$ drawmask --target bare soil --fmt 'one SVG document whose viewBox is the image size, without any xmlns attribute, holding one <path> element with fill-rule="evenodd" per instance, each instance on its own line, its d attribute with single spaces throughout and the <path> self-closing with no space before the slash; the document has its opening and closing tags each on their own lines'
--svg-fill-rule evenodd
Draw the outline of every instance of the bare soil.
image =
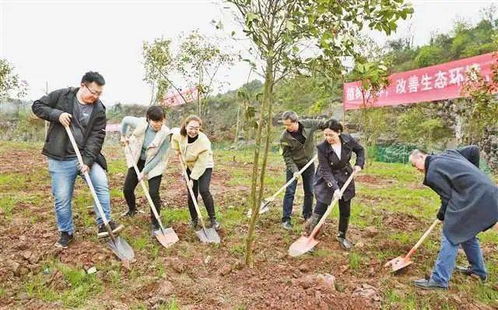
<svg viewBox="0 0 498 310">
<path fill-rule="evenodd" d="M 296 258 L 289 257 L 286 252 L 291 242 L 299 237 L 299 232 L 287 232 L 280 229 L 279 219 L 268 215 L 262 217 L 258 226 L 254 251 L 255 261 L 253 268 L 244 267 L 242 254 L 248 225 L 245 220 L 229 231 L 223 228 L 220 233 L 223 241 L 219 247 L 201 244 L 186 222 L 176 221 L 172 225 L 181 240 L 170 249 L 160 248 L 158 256 L 151 255 L 149 246 L 135 251 L 137 257 L 130 270 L 120 267 L 120 263 L 104 243 L 95 237 L 95 227 L 85 227 L 78 220 L 80 215 L 74 214 L 77 230 L 74 241 L 69 248 L 62 250 L 54 247 L 57 235 L 45 157 L 37 152 L 18 150 L 12 153 L 0 153 L 0 173 L 27 176 L 25 191 L 27 195 L 38 194 L 45 198 L 39 204 L 16 202 L 11 215 L 0 214 L 0 282 L 4 291 L 0 296 L 0 308 L 44 309 L 63 308 L 60 302 L 46 302 L 30 296 L 26 293 L 26 286 L 34 276 L 41 275 L 47 288 L 58 291 L 68 290 L 71 286 L 59 271 L 47 271 L 44 265 L 49 261 L 55 261 L 83 270 L 97 265 L 107 267 L 97 271 L 97 276 L 103 283 L 104 291 L 87 301 L 86 307 L 102 309 L 126 309 L 137 302 L 152 309 L 174 297 L 182 309 L 231 309 L 241 306 L 250 309 L 380 309 L 384 298 L 385 285 L 406 286 L 411 276 L 422 275 L 422 271 L 412 268 L 401 277 L 394 277 L 383 268 L 384 262 L 375 257 L 377 252 L 390 249 L 405 254 L 408 248 L 398 242 L 384 238 L 383 233 L 372 228 L 363 231 L 351 226 L 350 236 L 357 246 L 354 251 L 361 256 L 360 266 L 354 269 L 350 263 L 351 253 L 342 251 L 335 240 L 336 220 L 330 221 L 319 238 L 320 242 L 315 253 Z M 219 163 L 214 172 L 211 188 L 221 215 L 230 207 L 243 205 L 249 186 L 229 186 L 231 163 Z M 161 192 L 166 214 L 169 208 L 186 208 L 186 190 L 176 164 L 172 162 L 163 180 Z M 406 215 L 384 213 L 382 221 L 389 229 L 402 231 L 423 229 L 424 223 L 419 219 Z M 130 240 L 148 230 L 148 212 L 145 199 L 140 198 L 138 202 L 146 212 L 126 222 L 125 237 Z M 127 208 L 123 198 L 112 197 L 113 213 L 118 214 Z M 110 188 L 121 188 L 125 172 L 110 175 Z M 334 283 L 324 283 L 318 275 L 330 274 L 336 278 Z M 364 175 L 357 180 L 364 183 L 377 183 L 375 178 Z M 86 191 L 83 182 L 78 182 L 75 195 Z M 119 276 L 122 289 L 117 291 L 112 276 Z M 429 254 L 421 250 L 420 258 L 434 259 L 434 253 Z M 244 166 L 250 174 L 251 164 L 236 163 L 239 167 Z M 165 271 L 158 277 L 158 265 Z M 153 247 L 161 247 L 156 241 Z"/>
</svg>

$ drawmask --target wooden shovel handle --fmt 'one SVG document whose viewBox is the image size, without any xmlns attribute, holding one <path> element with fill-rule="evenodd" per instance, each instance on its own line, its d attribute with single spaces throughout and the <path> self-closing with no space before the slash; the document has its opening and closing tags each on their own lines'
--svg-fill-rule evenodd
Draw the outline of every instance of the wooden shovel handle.
<svg viewBox="0 0 498 310">
<path fill-rule="evenodd" d="M 273 195 L 269 198 L 266 200 L 270 200 L 274 199 L 285 189 L 293 182 L 296 180 L 295 176 L 294 176 L 285 184 Z M 299 170 L 299 174 L 301 175 L 317 158 L 317 155 L 315 155 L 304 167 Z"/>
<path fill-rule="evenodd" d="M 162 231 L 164 230 L 164 227 L 161 220 L 150 194 L 144 180 L 142 179 L 141 178 L 140 183 L 141 184 L 144 194 L 145 194 L 152 211 L 155 217 L 159 224 Z M 129 147 L 129 143 L 126 143 L 126 148 L 130 154 L 132 158 L 133 167 L 137 177 L 139 176 L 140 172 L 136 164 L 135 158 L 133 158 L 133 153 L 130 146 Z"/>
<path fill-rule="evenodd" d="M 314 228 L 309 237 L 309 239 L 313 239 L 318 232 L 321 227 L 337 202 L 338 202 L 339 199 L 335 198 L 331 203 L 327 209 L 325 213 L 321 218 L 317 225 Z M 357 172 L 355 169 L 351 174 L 350 176 L 344 184 L 340 191 L 341 196 L 342 196 L 344 192 L 349 185 L 353 179 Z"/>
<path fill-rule="evenodd" d="M 426 232 L 424 233 L 420 239 L 415 245 L 408 253 L 405 257 L 405 258 L 409 258 L 417 249 L 423 242 L 431 232 L 438 223 L 440 222 L 439 219 L 436 219 Z"/>
<path fill-rule="evenodd" d="M 108 229 L 109 235 L 113 242 L 115 242 L 115 238 L 109 225 L 109 221 L 106 217 L 101 204 L 96 193 L 92 182 L 88 172 L 85 172 L 84 175 L 86 181 L 90 189 L 93 198 L 102 219 L 106 228 Z M 71 131 L 70 127 L 65 127 L 68 136 L 75 152 L 81 167 L 84 163 L 82 157 L 77 144 Z"/>
<path fill-rule="evenodd" d="M 197 214 L 202 226 L 203 230 L 205 230 L 205 225 L 197 201 L 193 192 L 193 190 L 189 185 L 188 183 L 189 179 L 187 173 L 187 167 L 184 161 L 181 151 L 180 150 L 179 158 L 182 171 L 182 175 L 184 175 L 185 180 L 187 184 L 186 184 Z"/>
</svg>

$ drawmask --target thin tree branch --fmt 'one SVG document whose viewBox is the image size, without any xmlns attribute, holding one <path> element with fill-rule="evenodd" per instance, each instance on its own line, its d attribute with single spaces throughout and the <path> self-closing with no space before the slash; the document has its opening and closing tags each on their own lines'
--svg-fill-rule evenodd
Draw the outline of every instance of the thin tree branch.
<svg viewBox="0 0 498 310">
<path fill-rule="evenodd" d="M 187 101 L 180 91 L 164 73 L 160 71 L 159 70 L 155 64 L 154 61 L 151 61 L 152 66 L 158 70 L 159 74 L 161 74 L 166 81 L 175 89 L 184 101 L 186 104 L 187 102 Z"/>
</svg>

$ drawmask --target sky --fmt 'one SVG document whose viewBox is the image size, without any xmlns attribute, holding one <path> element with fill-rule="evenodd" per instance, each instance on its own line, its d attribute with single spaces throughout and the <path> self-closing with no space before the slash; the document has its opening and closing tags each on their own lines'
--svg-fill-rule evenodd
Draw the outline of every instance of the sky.
<svg viewBox="0 0 498 310">
<path fill-rule="evenodd" d="M 151 88 L 143 80 L 144 74 L 142 48 L 143 42 L 162 37 L 177 40 L 180 34 L 197 29 L 203 34 L 221 36 L 239 28 L 232 20 L 232 16 L 221 0 L 75 0 L 0 0 L 0 57 L 8 60 L 14 67 L 20 78 L 27 81 L 29 88 L 27 99 L 36 99 L 44 94 L 47 86 L 49 91 L 69 86 L 78 86 L 82 75 L 87 71 L 98 71 L 105 77 L 106 83 L 104 94 L 101 99 L 104 103 L 111 104 L 118 102 L 148 104 L 151 96 Z M 454 22 L 457 18 L 476 23 L 480 18 L 480 10 L 497 1 L 421 0 L 412 0 L 415 12 L 410 20 L 401 22 L 397 33 L 389 38 L 376 34 L 372 34 L 379 43 L 392 38 L 405 37 L 409 31 L 413 34 L 415 46 L 427 43 L 434 32 L 445 33 L 450 31 Z M 218 79 L 228 82 L 222 90 L 235 89 L 247 81 L 250 69 L 244 62 L 219 71 Z M 222 31 L 216 30 L 212 20 L 221 21 L 224 26 Z M 240 43 L 232 42 L 233 49 L 239 48 Z M 175 83 L 183 83 L 179 79 Z"/>
</svg>

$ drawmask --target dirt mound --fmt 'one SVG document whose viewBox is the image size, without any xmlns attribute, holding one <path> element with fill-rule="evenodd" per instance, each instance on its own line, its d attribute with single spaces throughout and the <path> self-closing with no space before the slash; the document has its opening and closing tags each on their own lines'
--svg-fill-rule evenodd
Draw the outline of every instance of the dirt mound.
<svg viewBox="0 0 498 310">
<path fill-rule="evenodd" d="M 355 178 L 356 183 L 357 182 L 362 183 L 375 184 L 379 184 L 383 179 L 369 175 L 360 175 Z"/>
<path fill-rule="evenodd" d="M 60 252 L 58 256 L 60 262 L 67 264 L 75 264 L 82 265 L 86 269 L 95 265 L 96 264 L 112 260 L 114 259 L 114 255 L 112 253 L 107 247 L 104 242 L 98 243 L 86 240 L 75 240 L 73 244 L 68 248 Z"/>
<path fill-rule="evenodd" d="M 404 213 L 395 213 L 384 211 L 382 214 L 382 223 L 391 229 L 395 229 L 405 231 L 424 231 L 426 228 L 423 220 L 419 217 L 410 214 Z"/>
</svg>

